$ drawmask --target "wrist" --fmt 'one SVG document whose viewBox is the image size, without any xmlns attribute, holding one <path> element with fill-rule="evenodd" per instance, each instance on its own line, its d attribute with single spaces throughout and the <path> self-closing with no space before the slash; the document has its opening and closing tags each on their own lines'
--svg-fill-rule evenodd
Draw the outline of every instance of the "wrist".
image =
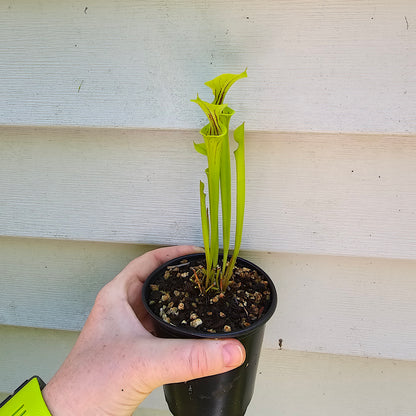
<svg viewBox="0 0 416 416">
<path fill-rule="evenodd" d="M 60 416 L 59 413 L 60 412 L 56 410 L 56 404 L 54 403 L 53 396 L 52 397 L 49 393 L 49 385 L 48 383 L 42 391 L 42 395 L 43 399 L 51 414 L 51 416 Z"/>
<path fill-rule="evenodd" d="M 76 414 L 71 410 L 70 401 L 71 403 L 70 395 L 63 389 L 55 385 L 53 378 L 45 387 L 42 392 L 43 399 L 51 414 L 51 416 L 72 416 Z M 64 402 L 67 401 L 67 403 Z"/>
</svg>

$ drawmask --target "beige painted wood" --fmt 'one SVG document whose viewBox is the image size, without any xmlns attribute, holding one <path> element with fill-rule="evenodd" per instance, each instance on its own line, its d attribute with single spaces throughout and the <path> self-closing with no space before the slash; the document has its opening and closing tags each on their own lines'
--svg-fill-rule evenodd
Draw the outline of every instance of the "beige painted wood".
<svg viewBox="0 0 416 416">
<path fill-rule="evenodd" d="M 153 244 L 202 243 L 199 214 L 199 179 L 204 180 L 205 159 L 194 151 L 192 142 L 200 139 L 195 131 L 163 130 L 0 127 L 0 235 Z M 243 247 L 248 250 L 416 259 L 416 136 L 248 132 L 246 140 L 247 166 L 247 200 Z"/>
<path fill-rule="evenodd" d="M 4 1 L 0 6 L 0 37 L 3 41 L 0 58 L 0 124 L 15 124 L 194 128 L 203 123 L 199 111 L 189 100 L 198 92 L 204 97 L 210 97 L 210 92 L 201 84 L 223 72 L 236 72 L 248 67 L 249 76 L 228 98 L 252 130 L 415 133 L 416 68 L 416 9 L 412 0 L 369 0 L 364 2 L 345 0 L 323 1 L 289 0 L 228 0 L 225 8 L 222 0 L 171 1 L 157 0 L 100 0 L 60 2 L 49 0 Z"/>
<path fill-rule="evenodd" d="M 361 358 L 312 353 L 297 352 L 286 350 L 264 349 L 261 357 L 254 396 L 246 416 L 273 414 L 305 416 L 337 415 L 344 416 L 412 416 L 416 410 L 416 397 L 414 393 L 416 362 Z M 0 362 L 0 392 L 9 392 L 29 376 L 37 372 L 47 381 L 55 372 L 75 341 L 77 333 L 68 333 L 64 331 L 41 330 L 0 326 L 1 347 Z M 135 413 L 139 416 L 169 416 L 161 389 L 156 389 Z"/>
<path fill-rule="evenodd" d="M 285 349 L 338 354 L 416 360 L 416 330 L 414 324 L 416 313 L 415 295 L 416 291 L 416 261 L 406 260 L 375 259 L 249 252 L 242 252 L 243 256 L 259 265 L 270 275 L 277 285 L 279 300 L 277 312 L 268 324 L 264 344 L 265 348 L 277 348 L 281 338 Z M 127 262 L 150 248 L 143 246 L 29 239 L 0 238 L 0 262 L 2 269 L 0 284 L 0 324 L 61 329 L 79 330 L 87 317 L 99 289 L 119 272 Z"/>
</svg>

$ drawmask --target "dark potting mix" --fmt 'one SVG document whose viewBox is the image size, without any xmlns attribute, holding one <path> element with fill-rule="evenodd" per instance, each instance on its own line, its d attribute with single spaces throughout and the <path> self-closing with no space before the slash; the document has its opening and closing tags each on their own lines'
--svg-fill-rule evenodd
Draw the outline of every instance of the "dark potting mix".
<svg viewBox="0 0 416 416">
<path fill-rule="evenodd" d="M 271 293 L 267 279 L 256 271 L 249 268 L 236 266 L 233 271 L 233 275 L 227 289 L 223 292 L 217 289 L 203 287 L 204 260 L 195 261 L 191 262 L 185 259 L 176 265 L 168 266 L 164 273 L 158 276 L 150 286 L 149 298 L 149 305 L 153 312 L 166 322 L 177 327 L 191 327 L 200 332 L 217 333 L 224 333 L 248 328 L 260 318 L 269 307 L 271 302 Z"/>
</svg>

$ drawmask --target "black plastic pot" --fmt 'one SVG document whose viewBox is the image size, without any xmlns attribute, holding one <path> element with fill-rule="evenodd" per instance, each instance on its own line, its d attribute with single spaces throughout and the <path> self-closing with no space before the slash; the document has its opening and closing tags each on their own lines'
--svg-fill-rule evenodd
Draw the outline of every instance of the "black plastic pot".
<svg viewBox="0 0 416 416">
<path fill-rule="evenodd" d="M 277 294 L 273 283 L 267 274 L 256 265 L 239 257 L 236 265 L 256 270 L 268 281 L 271 294 L 271 304 L 259 320 L 248 328 L 232 332 L 211 334 L 199 332 L 191 328 L 175 327 L 165 322 L 150 309 L 147 300 L 150 290 L 150 286 L 157 276 L 162 275 L 168 266 L 179 264 L 181 260 L 188 258 L 191 262 L 196 259 L 204 258 L 204 254 L 193 254 L 174 259 L 166 263 L 151 274 L 146 281 L 142 293 L 144 305 L 153 319 L 157 336 L 164 338 L 236 338 L 244 345 L 246 352 L 246 359 L 243 365 L 236 369 L 222 374 L 196 379 L 187 382 L 164 385 L 165 398 L 170 410 L 174 416 L 240 416 L 244 415 L 253 395 L 256 375 L 266 322 L 271 318 L 277 306 Z"/>
</svg>

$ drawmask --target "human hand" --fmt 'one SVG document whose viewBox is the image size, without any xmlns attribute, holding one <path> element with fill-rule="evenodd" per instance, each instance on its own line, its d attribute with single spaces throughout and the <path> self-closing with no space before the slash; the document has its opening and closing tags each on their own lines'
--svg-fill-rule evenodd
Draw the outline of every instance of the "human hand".
<svg viewBox="0 0 416 416">
<path fill-rule="evenodd" d="M 52 416 L 131 416 L 138 405 L 156 388 L 163 385 L 226 372 L 241 365 L 245 358 L 244 347 L 236 340 L 199 340 L 167 339 L 157 338 L 151 334 L 152 328 L 149 317 L 141 301 L 141 292 L 143 284 L 149 274 L 160 265 L 171 259 L 201 250 L 192 246 L 178 246 L 151 251 L 134 260 L 98 293 L 94 306 L 75 345 L 61 367 L 43 390 L 42 394 Z"/>
</svg>

